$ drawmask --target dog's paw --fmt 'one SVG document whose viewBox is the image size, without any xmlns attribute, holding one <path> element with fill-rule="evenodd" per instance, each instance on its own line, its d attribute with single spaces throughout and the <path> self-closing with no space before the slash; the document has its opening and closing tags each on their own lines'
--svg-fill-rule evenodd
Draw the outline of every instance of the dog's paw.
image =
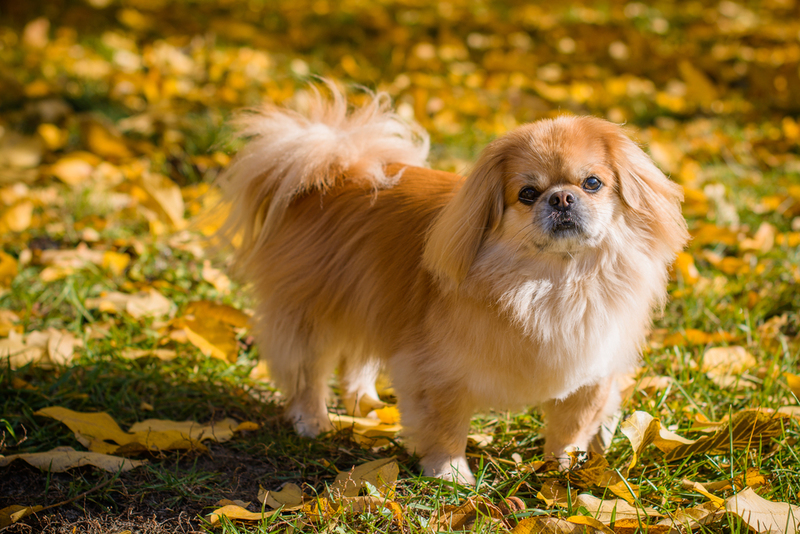
<svg viewBox="0 0 800 534">
<path fill-rule="evenodd" d="M 476 480 L 469 467 L 467 460 L 465 456 L 459 456 L 461 457 L 449 458 L 443 461 L 426 461 L 426 458 L 422 461 L 425 476 L 430 476 L 449 481 L 454 481 L 462 485 L 468 485 L 475 486 Z"/>
<path fill-rule="evenodd" d="M 323 433 L 330 432 L 335 430 L 329 419 L 327 413 L 323 414 L 317 414 L 313 415 L 300 410 L 290 408 L 286 414 L 287 419 L 292 423 L 294 428 L 298 435 L 309 438 L 314 438 Z"/>
<path fill-rule="evenodd" d="M 556 451 L 545 454 L 545 460 L 553 460 L 557 462 L 561 471 L 565 471 L 575 467 L 583 463 L 587 457 L 587 452 L 585 448 L 574 445 L 569 445 Z"/>
</svg>

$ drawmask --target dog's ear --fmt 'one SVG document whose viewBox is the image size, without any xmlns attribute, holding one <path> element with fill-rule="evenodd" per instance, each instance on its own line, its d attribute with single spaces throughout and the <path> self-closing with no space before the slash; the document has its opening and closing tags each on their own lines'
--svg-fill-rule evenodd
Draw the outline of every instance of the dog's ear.
<svg viewBox="0 0 800 534">
<path fill-rule="evenodd" d="M 688 239 L 687 226 L 681 212 L 681 203 L 683 199 L 683 191 L 681 187 L 667 178 L 638 146 L 619 131 L 611 148 L 619 180 L 620 195 L 627 209 L 630 224 L 642 230 L 651 237 L 653 243 L 667 245 L 666 253 L 675 254 L 684 247 Z"/>
<path fill-rule="evenodd" d="M 457 285 L 463 281 L 476 257 L 486 234 L 497 227 L 502 217 L 504 205 L 503 194 L 503 172 L 506 150 L 504 139 L 499 139 L 487 146 L 482 153 L 475 167 L 462 186 L 434 221 L 428 233 L 423 258 L 424 266 L 441 280 Z"/>
</svg>

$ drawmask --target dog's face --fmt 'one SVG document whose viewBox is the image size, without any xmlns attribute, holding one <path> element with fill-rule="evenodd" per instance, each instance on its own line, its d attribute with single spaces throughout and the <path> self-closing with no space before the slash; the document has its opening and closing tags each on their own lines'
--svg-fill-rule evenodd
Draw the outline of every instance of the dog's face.
<svg viewBox="0 0 800 534">
<path fill-rule="evenodd" d="M 518 250 L 526 250 L 533 253 L 574 253 L 587 248 L 598 247 L 620 217 L 622 207 L 618 189 L 617 176 L 603 136 L 580 130 L 575 124 L 557 126 L 552 122 L 541 122 L 514 133 L 509 141 L 515 147 L 503 147 L 507 152 L 504 164 L 504 212 L 498 228 L 504 241 L 514 243 Z"/>
<path fill-rule="evenodd" d="M 659 256 L 666 262 L 684 245 L 687 237 L 685 224 L 680 211 L 681 189 L 662 174 L 645 154 L 612 123 L 591 117 L 561 117 L 526 125 L 493 142 L 485 150 L 462 188 L 444 210 L 429 234 L 425 254 L 426 266 L 444 280 L 462 281 L 488 236 L 511 247 L 515 255 L 526 252 L 533 257 L 548 254 L 572 255 L 585 251 L 633 246 Z"/>
</svg>

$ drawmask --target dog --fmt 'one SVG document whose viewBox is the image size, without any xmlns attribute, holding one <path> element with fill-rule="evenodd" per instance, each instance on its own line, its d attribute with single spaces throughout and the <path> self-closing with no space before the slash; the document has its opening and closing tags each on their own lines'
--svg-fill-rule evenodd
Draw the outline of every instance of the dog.
<svg viewBox="0 0 800 534">
<path fill-rule="evenodd" d="M 407 447 L 418 454 L 425 475 L 474 484 L 465 453 L 471 416 L 477 411 L 540 405 L 546 417 L 545 454 L 564 462 L 569 447 L 586 450 L 604 418 L 620 405 L 614 376 L 636 367 L 653 312 L 664 305 L 670 266 L 689 238 L 681 211 L 682 189 L 666 177 L 619 126 L 595 117 L 561 116 L 524 125 L 488 144 L 467 177 L 426 168 L 430 139 L 424 129 L 397 116 L 386 93 L 368 93 L 362 106 L 350 106 L 344 93 L 329 83 L 312 90 L 305 113 L 271 106 L 241 115 L 234 125 L 246 143 L 220 178 L 222 190 L 231 207 L 222 235 L 240 241 L 232 256 L 233 272 L 253 287 L 257 303 L 253 332 L 274 379 L 287 398 L 285 412 L 299 435 L 313 437 L 332 429 L 326 406 L 329 378 L 337 368 L 343 404 L 351 414 L 363 415 L 381 404 L 374 384 L 380 370 L 386 367 L 394 384 Z"/>
</svg>

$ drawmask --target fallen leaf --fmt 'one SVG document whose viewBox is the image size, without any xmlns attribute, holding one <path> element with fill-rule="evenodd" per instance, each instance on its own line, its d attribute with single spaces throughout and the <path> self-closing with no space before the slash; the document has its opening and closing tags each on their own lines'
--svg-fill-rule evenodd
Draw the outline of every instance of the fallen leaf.
<svg viewBox="0 0 800 534">
<path fill-rule="evenodd" d="M 770 533 L 795 534 L 800 528 L 800 507 L 786 503 L 769 501 L 756 494 L 749 486 L 743 491 L 726 499 L 725 504 L 726 511 L 741 518 L 746 524 L 758 533 Z"/>
<path fill-rule="evenodd" d="M 573 506 L 584 506 L 590 516 L 605 524 L 609 524 L 613 518 L 622 519 L 639 519 L 644 523 L 648 517 L 663 517 L 663 515 L 653 508 L 647 507 L 634 506 L 621 499 L 600 499 L 589 494 L 579 494 Z"/>
<path fill-rule="evenodd" d="M 202 424 L 190 421 L 181 422 L 158 420 L 147 420 L 134 424 L 127 433 L 121 429 L 111 416 L 103 412 L 89 413 L 77 412 L 61 407 L 49 407 L 36 412 L 34 414 L 53 418 L 67 425 L 75 434 L 76 439 L 91 451 L 109 454 L 135 454 L 148 451 L 179 450 L 193 449 L 206 450 L 201 442 L 208 439 L 219 442 L 228 441 L 237 429 L 239 423 L 229 417 L 216 423 Z"/>
<path fill-rule="evenodd" d="M 96 309 L 109 313 L 115 313 L 126 312 L 134 318 L 157 317 L 169 314 L 174 307 L 173 303 L 153 288 L 148 289 L 134 294 L 129 294 L 118 292 L 108 292 L 97 298 L 90 298 L 85 300 L 84 305 L 89 309 Z"/>
<path fill-rule="evenodd" d="M 12 256 L 0 250 L 0 289 L 5 289 L 10 288 L 11 284 L 18 273 L 18 264 L 16 259 Z"/>
<path fill-rule="evenodd" d="M 791 391 L 796 398 L 800 397 L 800 375 L 796 375 L 791 373 L 784 373 L 783 375 L 786 380 L 788 386 Z"/>
<path fill-rule="evenodd" d="M 227 275 L 222 270 L 214 268 L 210 265 L 210 261 L 206 260 L 203 265 L 202 272 L 202 278 L 213 286 L 220 294 L 229 294 L 231 286 L 231 281 Z"/>
<path fill-rule="evenodd" d="M 152 209 L 161 215 L 165 222 L 169 223 L 174 229 L 182 229 L 186 226 L 186 222 L 184 218 L 184 212 L 185 208 L 180 189 L 175 183 L 165 176 L 154 173 L 145 173 L 141 176 L 140 183 L 141 187 L 149 195 L 149 201 L 144 204 L 149 208 Z"/>
<path fill-rule="evenodd" d="M 32 222 L 34 205 L 30 200 L 23 200 L 8 208 L 0 214 L 0 233 L 17 232 L 21 232 L 29 228 Z"/>
<path fill-rule="evenodd" d="M 431 516 L 429 524 L 435 525 L 437 531 L 452 531 L 463 530 L 471 523 L 475 522 L 479 515 L 497 521 L 502 520 L 503 514 L 498 507 L 482 496 L 475 496 L 467 499 L 458 506 L 447 506 L 434 512 Z"/>
<path fill-rule="evenodd" d="M 0 455 L 0 467 L 5 466 L 18 459 L 24 461 L 30 465 L 46 472 L 64 472 L 72 468 L 90 465 L 111 473 L 125 472 L 147 463 L 144 461 L 132 460 L 116 456 L 88 451 L 77 451 L 71 447 L 61 446 L 47 452 L 14 454 L 4 457 Z"/>
<path fill-rule="evenodd" d="M 690 444 L 695 442 L 681 437 L 663 428 L 658 420 L 646 412 L 636 411 L 621 424 L 620 430 L 630 441 L 633 451 L 631 462 L 628 469 L 632 469 L 636 466 L 644 448 L 653 442 L 661 451 L 671 450 L 681 444 Z"/>
<path fill-rule="evenodd" d="M 24 518 L 37 512 L 44 508 L 41 506 L 31 506 L 11 505 L 0 509 L 0 529 L 3 529 L 19 521 Z"/>
<path fill-rule="evenodd" d="M 340 472 L 325 494 L 335 501 L 343 497 L 356 497 L 368 483 L 384 496 L 392 496 L 399 472 L 399 467 L 394 457 L 372 461 L 353 467 L 350 471 Z"/>
<path fill-rule="evenodd" d="M 329 414 L 329 419 L 336 430 L 351 430 L 353 433 L 353 437 L 356 442 L 366 447 L 377 447 L 390 443 L 390 438 L 395 438 L 402 428 L 399 424 L 385 424 L 377 419 L 336 414 Z"/>
<path fill-rule="evenodd" d="M 258 501 L 264 503 L 272 509 L 281 508 L 285 511 L 293 511 L 301 508 L 304 501 L 311 499 L 304 493 L 300 487 L 292 483 L 287 483 L 279 490 L 266 491 L 260 488 L 258 496 Z"/>
<path fill-rule="evenodd" d="M 64 366 L 69 365 L 72 361 L 75 348 L 83 346 L 83 341 L 78 339 L 70 332 L 50 328 L 44 331 L 33 331 L 23 335 L 13 330 L 8 333 L 8 338 L 0 340 L 0 358 L 7 358 L 12 369 L 16 369 L 25 365 L 33 363 L 45 368 L 50 368 L 55 365 Z"/>
<path fill-rule="evenodd" d="M 511 534 L 592 534 L 599 531 L 591 527 L 571 522 L 565 519 L 547 516 L 534 516 L 522 519 L 511 531 Z"/>
<path fill-rule="evenodd" d="M 670 534 L 674 533 L 678 534 L 682 532 L 690 532 L 702 526 L 714 523 L 721 519 L 724 514 L 724 506 L 712 501 L 701 504 L 698 506 L 679 510 L 673 515 L 658 522 L 658 525 L 672 527 Z"/>
<path fill-rule="evenodd" d="M 263 512 L 251 512 L 237 505 L 227 505 L 213 511 L 207 518 L 211 526 L 219 525 L 221 517 L 225 517 L 230 520 L 247 521 L 260 521 L 276 512 L 277 511 Z"/>
<path fill-rule="evenodd" d="M 578 525 L 583 525 L 588 526 L 594 529 L 599 532 L 606 534 L 614 534 L 614 530 L 605 525 L 597 519 L 593 517 L 585 516 L 579 516 L 575 515 L 567 518 L 568 522 Z"/>
</svg>

